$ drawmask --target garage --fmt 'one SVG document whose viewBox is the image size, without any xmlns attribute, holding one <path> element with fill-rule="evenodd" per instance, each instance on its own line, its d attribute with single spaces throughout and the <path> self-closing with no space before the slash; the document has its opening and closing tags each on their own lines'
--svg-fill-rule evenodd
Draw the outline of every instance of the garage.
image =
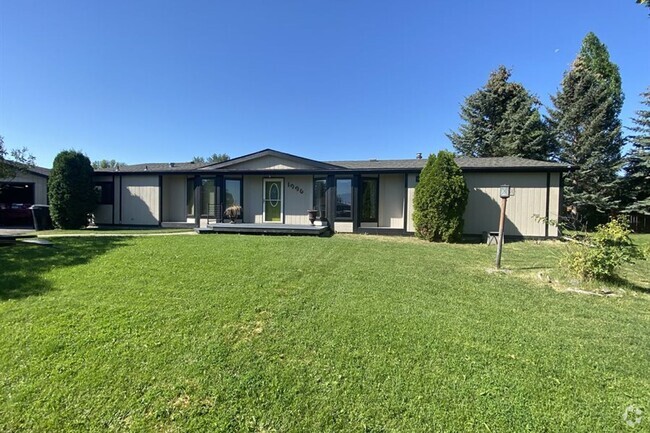
<svg viewBox="0 0 650 433">
<path fill-rule="evenodd" d="M 0 185 L 0 226 L 33 226 L 32 218 L 30 208 L 34 203 L 35 199 L 35 187 L 34 183 L 9 182 L 2 182 Z"/>
</svg>

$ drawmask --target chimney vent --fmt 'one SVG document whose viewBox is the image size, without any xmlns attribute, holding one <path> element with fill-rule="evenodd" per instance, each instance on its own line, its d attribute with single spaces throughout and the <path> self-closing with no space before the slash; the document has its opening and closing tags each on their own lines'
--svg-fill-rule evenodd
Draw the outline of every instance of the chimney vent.
<svg viewBox="0 0 650 433">
<path fill-rule="evenodd" d="M 418 153 L 420 152 L 416 153 L 416 159 L 422 159 L 422 153 Z"/>
<path fill-rule="evenodd" d="M 174 162 L 170 162 L 169 165 L 170 169 L 171 168 L 175 167 L 175 163 Z"/>
</svg>

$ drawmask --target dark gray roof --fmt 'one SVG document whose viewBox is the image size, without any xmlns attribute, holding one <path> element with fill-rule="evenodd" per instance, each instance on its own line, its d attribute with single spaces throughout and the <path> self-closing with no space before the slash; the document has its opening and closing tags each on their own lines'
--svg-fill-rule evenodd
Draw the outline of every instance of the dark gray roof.
<svg viewBox="0 0 650 433">
<path fill-rule="evenodd" d="M 205 164 L 190 162 L 175 163 L 148 163 L 128 165 L 123 165 L 115 168 L 95 169 L 96 174 L 128 173 L 139 173 L 151 171 L 152 172 L 185 172 L 194 170 L 203 167 Z"/>
<path fill-rule="evenodd" d="M 233 164 L 268 155 L 274 155 L 297 161 L 309 163 L 314 166 L 314 171 L 347 171 L 356 170 L 360 171 L 417 172 L 425 166 L 427 159 L 402 159 L 386 160 L 336 161 L 320 162 L 268 149 L 223 162 L 205 164 L 189 162 L 173 163 L 152 163 L 129 165 L 122 166 L 118 168 L 94 170 L 96 174 L 130 173 L 171 173 L 175 172 L 186 173 L 195 171 L 202 172 L 227 172 Z M 456 161 L 463 171 L 566 171 L 570 169 L 569 165 L 553 162 L 535 160 L 516 157 L 491 157 L 485 158 L 463 157 L 455 157 Z"/>
<path fill-rule="evenodd" d="M 33 166 L 26 169 L 28 170 L 28 171 L 38 175 L 44 176 L 45 177 L 49 177 L 50 173 L 51 170 L 47 168 L 37 166 Z"/>
<path fill-rule="evenodd" d="M 516 157 L 489 157 L 485 158 L 465 157 L 456 157 L 455 160 L 461 169 L 468 171 L 484 171 L 515 170 L 530 171 L 539 170 L 543 171 L 550 170 L 566 170 L 570 168 L 568 165 L 554 162 L 541 161 Z M 397 170 L 401 169 L 408 170 L 414 170 L 421 169 L 426 165 L 427 159 L 379 160 L 353 161 L 331 161 L 330 164 L 353 170 Z"/>
<path fill-rule="evenodd" d="M 31 166 L 23 164 L 16 163 L 12 161 L 4 161 L 9 165 L 13 166 L 19 171 L 26 172 L 40 176 L 49 177 L 50 173 L 50 169 L 44 167 L 36 166 Z"/>
<path fill-rule="evenodd" d="M 526 169 L 557 170 L 567 170 L 571 167 L 566 164 L 554 162 L 536 160 L 517 157 L 486 157 L 482 158 L 466 157 L 455 157 L 456 163 L 463 169 Z"/>
<path fill-rule="evenodd" d="M 424 167 L 427 161 L 426 159 L 412 159 L 390 160 L 384 160 L 370 159 L 372 160 L 348 161 L 329 161 L 328 164 L 334 165 L 342 168 L 355 170 L 390 169 L 420 169 Z"/>
</svg>

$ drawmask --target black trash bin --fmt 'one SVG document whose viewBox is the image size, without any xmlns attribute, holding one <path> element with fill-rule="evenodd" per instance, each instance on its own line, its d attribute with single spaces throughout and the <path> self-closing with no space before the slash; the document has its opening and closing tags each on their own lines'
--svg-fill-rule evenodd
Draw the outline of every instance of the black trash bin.
<svg viewBox="0 0 650 433">
<path fill-rule="evenodd" d="M 53 228 L 48 205 L 41 205 L 35 204 L 30 207 L 32 212 L 34 227 L 35 230 L 48 230 Z"/>
</svg>

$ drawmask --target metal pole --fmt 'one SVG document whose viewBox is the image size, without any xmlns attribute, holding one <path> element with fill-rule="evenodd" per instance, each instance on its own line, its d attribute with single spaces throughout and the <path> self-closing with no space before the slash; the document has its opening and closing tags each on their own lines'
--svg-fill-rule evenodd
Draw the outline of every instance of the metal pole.
<svg viewBox="0 0 650 433">
<path fill-rule="evenodd" d="M 501 211 L 499 227 L 499 235 L 497 247 L 496 266 L 497 269 L 500 269 L 502 249 L 502 246 L 504 238 L 504 232 L 505 218 L 506 210 L 507 198 L 502 198 L 501 205 Z"/>
</svg>

